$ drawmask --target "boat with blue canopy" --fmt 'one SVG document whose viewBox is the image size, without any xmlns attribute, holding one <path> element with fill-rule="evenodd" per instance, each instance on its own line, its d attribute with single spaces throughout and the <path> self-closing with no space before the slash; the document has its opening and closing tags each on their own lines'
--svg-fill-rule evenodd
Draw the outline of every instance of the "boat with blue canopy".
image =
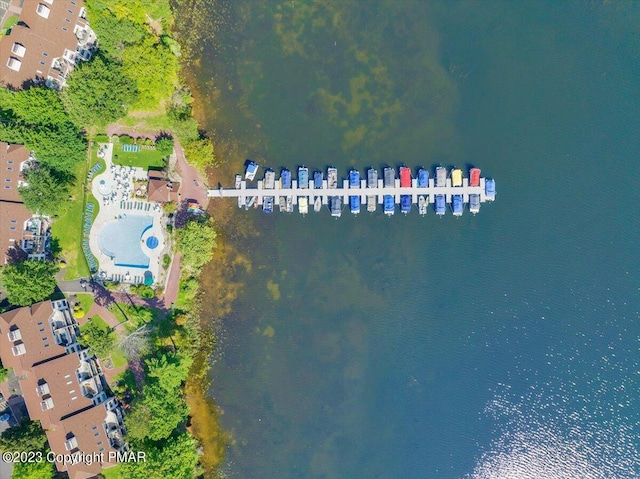
<svg viewBox="0 0 640 479">
<path fill-rule="evenodd" d="M 411 196 L 409 195 L 401 195 L 401 209 L 402 213 L 407 214 L 410 212 L 411 208 Z"/>
<path fill-rule="evenodd" d="M 288 169 L 283 169 L 281 173 L 281 176 L 282 188 L 290 189 L 291 187 L 291 173 Z"/>
<path fill-rule="evenodd" d="M 435 207 L 436 215 L 440 216 L 445 215 L 446 211 L 446 208 L 445 199 L 444 195 L 436 195 L 435 198 Z"/>
<path fill-rule="evenodd" d="M 298 187 L 304 189 L 308 188 L 309 181 L 308 168 L 306 167 L 300 167 L 298 170 Z"/>
<path fill-rule="evenodd" d="M 489 200 L 494 200 L 495 198 L 496 193 L 495 184 L 495 180 L 493 179 L 486 179 L 485 184 L 485 195 L 488 201 Z"/>
<path fill-rule="evenodd" d="M 394 214 L 395 212 L 395 206 L 394 197 L 391 195 L 384 195 L 384 213 L 389 216 Z"/>
<path fill-rule="evenodd" d="M 428 187 L 428 185 L 429 175 L 427 170 L 423 168 L 420 168 L 418 172 L 417 185 L 419 187 L 424 188 Z"/>
<path fill-rule="evenodd" d="M 452 207 L 453 215 L 456 216 L 461 216 L 463 213 L 463 200 L 462 195 L 453 195 L 452 198 Z"/>
</svg>

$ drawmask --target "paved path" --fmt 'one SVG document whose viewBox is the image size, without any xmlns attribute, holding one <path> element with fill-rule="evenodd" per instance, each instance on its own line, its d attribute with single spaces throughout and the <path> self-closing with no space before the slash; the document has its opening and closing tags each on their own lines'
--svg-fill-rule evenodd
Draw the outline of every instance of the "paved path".
<svg viewBox="0 0 640 479">
<path fill-rule="evenodd" d="M 181 200 L 194 199 L 199 202 L 202 207 L 206 210 L 209 200 L 207 194 L 207 189 L 204 180 L 195 168 L 188 164 L 181 145 L 177 140 L 174 140 L 174 146 L 176 154 L 176 167 L 182 179 L 179 195 Z"/>
<path fill-rule="evenodd" d="M 179 282 L 181 270 L 181 253 L 175 253 L 168 273 L 164 295 L 164 305 L 166 309 L 170 309 L 175 302 L 177 298 L 179 287 Z"/>
</svg>

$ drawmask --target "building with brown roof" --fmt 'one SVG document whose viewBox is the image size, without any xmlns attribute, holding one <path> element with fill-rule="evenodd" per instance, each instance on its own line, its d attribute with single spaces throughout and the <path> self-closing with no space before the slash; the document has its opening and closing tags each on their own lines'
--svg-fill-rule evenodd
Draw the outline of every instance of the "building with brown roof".
<svg viewBox="0 0 640 479">
<path fill-rule="evenodd" d="M 27 0 L 23 5 L 18 24 L 12 27 L 10 34 L 0 39 L 0 83 L 7 87 L 18 89 L 33 81 L 37 82 L 45 81 L 47 86 L 58 89 L 64 86 L 68 76 L 78 62 L 89 60 L 96 45 L 96 37 L 88 24 L 83 0 Z"/>
<path fill-rule="evenodd" d="M 23 172 L 37 162 L 29 150 L 22 145 L 10 144 L 0 141 L 0 265 L 4 264 L 14 257 L 18 259 L 26 257 L 34 259 L 44 259 L 48 246 L 50 225 L 47 217 L 33 215 L 24 205 L 18 191 L 19 187 L 25 185 Z"/>
<path fill-rule="evenodd" d="M 122 410 L 115 398 L 107 396 L 105 380 L 97 360 L 88 350 L 83 350 L 76 340 L 79 330 L 66 300 L 40 302 L 29 307 L 16 309 L 0 315 L 0 357 L 5 367 L 11 367 L 19 380 L 27 409 L 32 420 L 39 420 L 45 430 L 51 450 L 56 454 L 73 454 L 78 453 L 93 457 L 95 461 L 81 461 L 76 464 L 56 463 L 58 470 L 67 472 L 72 479 L 85 479 L 99 474 L 103 467 L 114 465 L 115 461 L 109 459 L 109 452 L 127 450 Z"/>
<path fill-rule="evenodd" d="M 161 171 L 149 170 L 148 182 L 147 189 L 148 201 L 161 203 L 174 202 L 178 201 L 178 193 L 180 186 L 180 182 L 173 182 L 165 177 L 164 173 Z"/>
</svg>

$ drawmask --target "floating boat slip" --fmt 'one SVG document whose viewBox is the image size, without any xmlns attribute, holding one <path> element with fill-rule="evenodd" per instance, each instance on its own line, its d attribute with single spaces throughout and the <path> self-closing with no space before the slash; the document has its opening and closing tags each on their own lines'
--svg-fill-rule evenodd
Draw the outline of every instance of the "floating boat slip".
<svg viewBox="0 0 640 479">
<path fill-rule="evenodd" d="M 309 181 L 308 168 L 304 167 L 300 167 L 298 170 L 298 187 L 303 189 L 307 189 L 309 185 Z"/>
<path fill-rule="evenodd" d="M 470 177 L 469 186 L 473 187 L 477 187 L 480 186 L 480 178 L 481 170 L 478 168 L 471 168 L 470 173 Z"/>
<path fill-rule="evenodd" d="M 330 197 L 330 208 L 331 216 L 335 217 L 339 217 L 341 216 L 342 208 L 342 204 L 339 196 L 334 196 Z"/>
<path fill-rule="evenodd" d="M 395 206 L 394 197 L 390 195 L 384 195 L 384 212 L 385 214 L 390 216 L 394 214 L 395 212 Z"/>
<path fill-rule="evenodd" d="M 445 203 L 445 199 L 444 195 L 436 195 L 435 198 L 435 209 L 436 215 L 440 216 L 445 215 L 446 209 Z"/>
<path fill-rule="evenodd" d="M 245 179 L 251 181 L 253 181 L 255 177 L 259 167 L 257 164 L 251 161 L 247 166 L 245 173 Z"/>
<path fill-rule="evenodd" d="M 401 209 L 402 213 L 407 214 L 410 212 L 411 208 L 411 196 L 407 195 L 401 195 Z"/>
<path fill-rule="evenodd" d="M 308 198 L 304 197 L 300 197 L 298 201 L 298 208 L 300 213 L 304 215 L 308 214 Z"/>
<path fill-rule="evenodd" d="M 446 185 L 446 180 L 447 172 L 445 168 L 443 167 L 437 167 L 436 169 L 435 186 L 438 187 L 445 187 Z"/>
<path fill-rule="evenodd" d="M 377 188 L 378 184 L 378 173 L 376 169 L 370 168 L 367 172 L 367 188 Z M 374 195 L 369 195 L 366 200 L 367 202 L 367 211 L 371 212 L 375 212 L 376 210 L 377 197 Z"/>
<path fill-rule="evenodd" d="M 491 179 L 486 179 L 485 184 L 485 195 L 487 200 L 492 201 L 495 199 L 496 192 L 495 187 L 495 180 Z"/>
<path fill-rule="evenodd" d="M 395 187 L 395 171 L 393 168 L 387 167 L 384 170 L 384 187 Z"/>
<path fill-rule="evenodd" d="M 462 170 L 460 169 L 453 169 L 451 173 L 452 185 L 454 187 L 460 187 L 463 185 L 462 176 Z"/>
<path fill-rule="evenodd" d="M 426 196 L 419 196 L 418 199 L 418 210 L 420 215 L 426 215 L 427 213 L 427 201 L 425 197 Z"/>
<path fill-rule="evenodd" d="M 456 216 L 461 216 L 463 213 L 463 205 L 462 196 L 460 195 L 453 195 L 452 200 L 452 207 L 453 215 Z"/>
<path fill-rule="evenodd" d="M 352 169 L 349 174 L 349 189 L 360 189 L 360 175 L 358 171 L 354 169 Z M 350 209 L 353 214 L 358 214 L 360 211 L 360 195 L 350 195 L 349 198 Z"/>
<path fill-rule="evenodd" d="M 263 206 L 263 211 L 266 213 L 271 213 L 273 210 L 273 206 L 274 198 L 272 197 L 264 197 Z"/>
<path fill-rule="evenodd" d="M 288 169 L 283 169 L 281 173 L 281 178 L 282 188 L 287 189 L 291 189 L 291 173 Z"/>
<path fill-rule="evenodd" d="M 422 168 L 418 170 L 417 186 L 420 188 L 424 188 L 428 187 L 428 183 L 429 177 L 428 171 Z"/>
<path fill-rule="evenodd" d="M 235 176 L 235 188 L 238 189 L 241 187 L 242 176 L 238 174 L 236 175 Z"/>
<path fill-rule="evenodd" d="M 347 178 L 339 178 L 337 169 L 333 167 L 327 169 L 327 180 L 323 180 L 323 172 L 316 171 L 311 183 L 306 167 L 298 167 L 297 171 L 299 178 L 295 182 L 289 170 L 283 169 L 279 178 L 276 182 L 276 173 L 271 169 L 265 169 L 264 179 L 258 181 L 256 186 L 250 187 L 248 182 L 241 179 L 239 188 L 220 188 L 208 190 L 208 196 L 214 198 L 236 198 L 239 208 L 261 207 L 270 213 L 277 206 L 282 212 L 293 212 L 296 205 L 300 205 L 299 210 L 308 212 L 312 204 L 314 211 L 320 211 L 325 204 L 333 216 L 340 216 L 345 204 L 355 213 L 361 211 L 363 203 L 367 203 L 367 210 L 373 212 L 382 204 L 385 215 L 394 215 L 397 204 L 403 213 L 408 213 L 415 204 L 421 215 L 426 213 L 431 203 L 439 216 L 446 214 L 446 210 L 450 208 L 456 216 L 464 213 L 465 204 L 469 204 L 469 210 L 474 214 L 478 212 L 483 202 L 495 200 L 496 190 L 495 180 L 479 177 L 479 169 L 470 170 L 475 187 L 470 185 L 470 178 L 466 178 L 460 169 L 453 170 L 449 179 L 446 168 L 438 167 L 433 181 L 426 169 L 420 168 L 414 180 L 408 167 L 399 168 L 399 180 L 393 167 L 384 168 L 383 179 L 378 179 L 378 172 L 373 168 L 367 169 L 367 179 L 363 180 L 356 168 L 350 171 Z"/>
<path fill-rule="evenodd" d="M 480 208 L 480 195 L 478 194 L 470 194 L 469 197 L 469 208 L 471 213 L 475 214 L 479 212 Z"/>
<path fill-rule="evenodd" d="M 274 189 L 275 187 L 275 172 L 271 170 L 267 170 L 266 172 L 265 170 L 264 187 L 266 189 Z"/>
</svg>

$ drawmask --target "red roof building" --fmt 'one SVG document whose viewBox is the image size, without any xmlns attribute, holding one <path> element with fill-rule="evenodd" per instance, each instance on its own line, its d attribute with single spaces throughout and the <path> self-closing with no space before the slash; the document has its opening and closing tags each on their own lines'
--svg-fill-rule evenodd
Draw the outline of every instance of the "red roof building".
<svg viewBox="0 0 640 479">
<path fill-rule="evenodd" d="M 47 86 L 59 89 L 64 85 L 69 74 L 77 63 L 90 59 L 96 44 L 96 38 L 85 17 L 86 13 L 83 0 L 26 0 L 24 4 L 17 24 L 11 28 L 10 34 L 6 35 L 0 39 L 0 83 L 6 87 L 18 90 L 31 82 L 45 81 Z"/>
<path fill-rule="evenodd" d="M 125 431 L 122 411 L 115 398 L 107 396 L 105 380 L 97 360 L 87 350 L 83 350 L 76 340 L 79 331 L 66 300 L 40 302 L 28 307 L 19 308 L 0 315 L 0 357 L 4 366 L 13 368 L 15 375 L 19 378 L 23 396 L 31 419 L 40 421 L 46 433 L 52 453 L 67 454 L 81 453 L 93 457 L 96 461 L 81 461 L 76 464 L 56 463 L 57 470 L 68 473 L 71 479 L 85 479 L 99 474 L 103 468 L 115 465 L 115 461 L 109 458 L 109 451 L 124 451 L 128 447 L 123 439 Z"/>
</svg>

